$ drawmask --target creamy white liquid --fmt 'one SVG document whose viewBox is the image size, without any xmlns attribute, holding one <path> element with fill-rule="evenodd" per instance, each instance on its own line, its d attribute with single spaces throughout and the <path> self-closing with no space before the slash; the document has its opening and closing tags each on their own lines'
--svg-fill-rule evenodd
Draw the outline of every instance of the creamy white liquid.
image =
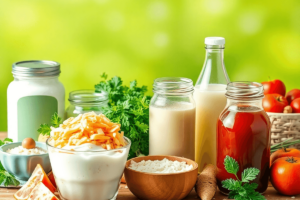
<svg viewBox="0 0 300 200">
<path fill-rule="evenodd" d="M 149 151 L 150 155 L 170 155 L 184 157 L 194 160 L 195 158 L 195 108 L 193 104 L 183 103 L 179 103 L 165 108 L 161 108 L 153 106 L 150 106 L 150 126 L 149 133 L 150 145 Z"/>
<path fill-rule="evenodd" d="M 219 116 L 224 109 L 226 105 L 227 100 L 225 96 L 226 89 L 226 85 L 216 84 L 212 84 L 205 87 L 205 88 L 198 86 L 195 87 L 194 95 L 194 99 L 196 104 L 196 128 L 195 149 L 196 161 L 199 166 L 199 171 L 203 171 L 202 170 L 206 164 L 216 164 L 216 135 L 217 121 Z"/>
<path fill-rule="evenodd" d="M 120 180 L 124 170 L 127 159 L 129 149 L 122 149 L 114 151 L 107 151 L 95 152 L 95 145 L 92 145 L 92 151 L 88 151 L 90 148 L 89 144 L 85 144 L 74 148 L 75 148 L 74 154 L 67 153 L 63 153 L 63 150 L 58 150 L 48 146 L 51 164 L 55 179 L 59 192 L 64 199 L 71 200 L 105 200 L 112 199 L 116 194 L 119 188 Z M 77 149 L 81 151 L 88 150 L 85 152 L 76 152 Z M 99 151 L 104 148 L 99 147 Z"/>
</svg>

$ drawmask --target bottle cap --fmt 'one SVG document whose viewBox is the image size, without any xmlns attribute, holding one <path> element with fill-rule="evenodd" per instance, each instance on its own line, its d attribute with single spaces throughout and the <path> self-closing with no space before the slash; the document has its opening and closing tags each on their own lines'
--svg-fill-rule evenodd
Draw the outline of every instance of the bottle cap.
<svg viewBox="0 0 300 200">
<path fill-rule="evenodd" d="M 206 37 L 205 40 L 205 44 L 208 45 L 224 45 L 225 43 L 225 38 L 221 37 Z"/>
</svg>

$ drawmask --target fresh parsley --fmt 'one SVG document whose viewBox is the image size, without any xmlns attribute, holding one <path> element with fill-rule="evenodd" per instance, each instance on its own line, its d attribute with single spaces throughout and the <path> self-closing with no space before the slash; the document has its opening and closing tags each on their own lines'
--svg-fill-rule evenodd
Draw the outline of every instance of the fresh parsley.
<svg viewBox="0 0 300 200">
<path fill-rule="evenodd" d="M 59 127 L 59 126 L 62 122 L 62 118 L 58 116 L 59 115 L 55 112 L 52 116 L 51 119 L 51 123 L 52 127 L 56 128 Z M 37 131 L 41 134 L 44 135 L 50 135 L 51 129 L 51 128 L 48 124 L 44 123 L 43 125 L 42 123 Z"/>
<path fill-rule="evenodd" d="M 225 168 L 228 173 L 234 174 L 237 180 L 231 179 L 229 179 L 222 181 L 222 186 L 230 191 L 228 198 L 230 199 L 241 200 L 263 200 L 266 198 L 258 192 L 254 191 L 258 186 L 258 184 L 254 183 L 249 184 L 249 182 L 254 180 L 259 173 L 260 172 L 258 169 L 254 168 L 249 168 L 245 169 L 242 173 L 242 180 L 239 180 L 237 173 L 239 171 L 239 167 L 238 162 L 229 156 L 226 156 L 225 160 L 224 158 L 224 164 Z"/>
<path fill-rule="evenodd" d="M 6 187 L 10 185 L 17 186 L 21 183 L 15 178 L 16 177 L 12 174 L 11 174 L 5 170 L 1 162 L 0 163 L 0 185 L 4 185 Z M 0 142 L 0 146 L 4 145 L 5 144 L 13 142 L 13 140 L 8 138 L 7 138 L 2 141 L 1 139 Z"/>
<path fill-rule="evenodd" d="M 146 95 L 147 90 L 147 86 L 138 87 L 136 80 L 130 82 L 129 87 L 123 84 L 122 78 L 116 76 L 107 81 L 107 74 L 103 73 L 101 76 L 102 79 L 99 84 L 95 85 L 95 92 L 107 92 L 109 97 L 109 106 L 103 108 L 105 115 L 113 122 L 121 124 L 121 130 L 124 131 L 124 135 L 130 139 L 132 144 L 130 150 L 129 154 L 129 158 L 131 158 L 142 155 L 149 155 L 149 105 L 151 97 Z"/>
</svg>

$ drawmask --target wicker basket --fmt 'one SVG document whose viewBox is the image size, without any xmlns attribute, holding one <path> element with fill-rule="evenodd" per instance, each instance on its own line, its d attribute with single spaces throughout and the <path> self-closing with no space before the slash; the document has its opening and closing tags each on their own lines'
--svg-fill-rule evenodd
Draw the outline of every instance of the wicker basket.
<svg viewBox="0 0 300 200">
<path fill-rule="evenodd" d="M 286 139 L 293 138 L 291 141 L 300 139 L 300 114 L 292 113 L 288 114 L 284 113 L 271 113 L 269 112 L 267 113 L 270 119 L 271 123 L 271 146 L 286 140 Z M 300 144 L 296 144 L 298 145 L 290 146 L 295 148 L 300 149 Z"/>
</svg>

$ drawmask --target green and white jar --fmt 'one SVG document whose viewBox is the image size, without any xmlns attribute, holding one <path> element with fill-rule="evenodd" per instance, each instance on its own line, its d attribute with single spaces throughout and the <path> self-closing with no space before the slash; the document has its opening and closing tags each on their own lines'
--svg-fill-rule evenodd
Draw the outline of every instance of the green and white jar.
<svg viewBox="0 0 300 200">
<path fill-rule="evenodd" d="M 60 72 L 60 64 L 53 61 L 43 61 L 33 60 L 31 61 L 23 61 L 12 64 L 12 72 L 14 79 L 9 85 L 7 91 L 7 102 L 8 124 L 8 137 L 13 139 L 14 142 L 21 141 L 25 138 L 30 137 L 38 141 L 39 134 L 37 130 L 42 123 L 46 123 L 50 126 L 50 118 L 56 111 L 60 117 L 64 118 L 65 100 L 65 90 L 63 84 L 58 79 Z"/>
</svg>

